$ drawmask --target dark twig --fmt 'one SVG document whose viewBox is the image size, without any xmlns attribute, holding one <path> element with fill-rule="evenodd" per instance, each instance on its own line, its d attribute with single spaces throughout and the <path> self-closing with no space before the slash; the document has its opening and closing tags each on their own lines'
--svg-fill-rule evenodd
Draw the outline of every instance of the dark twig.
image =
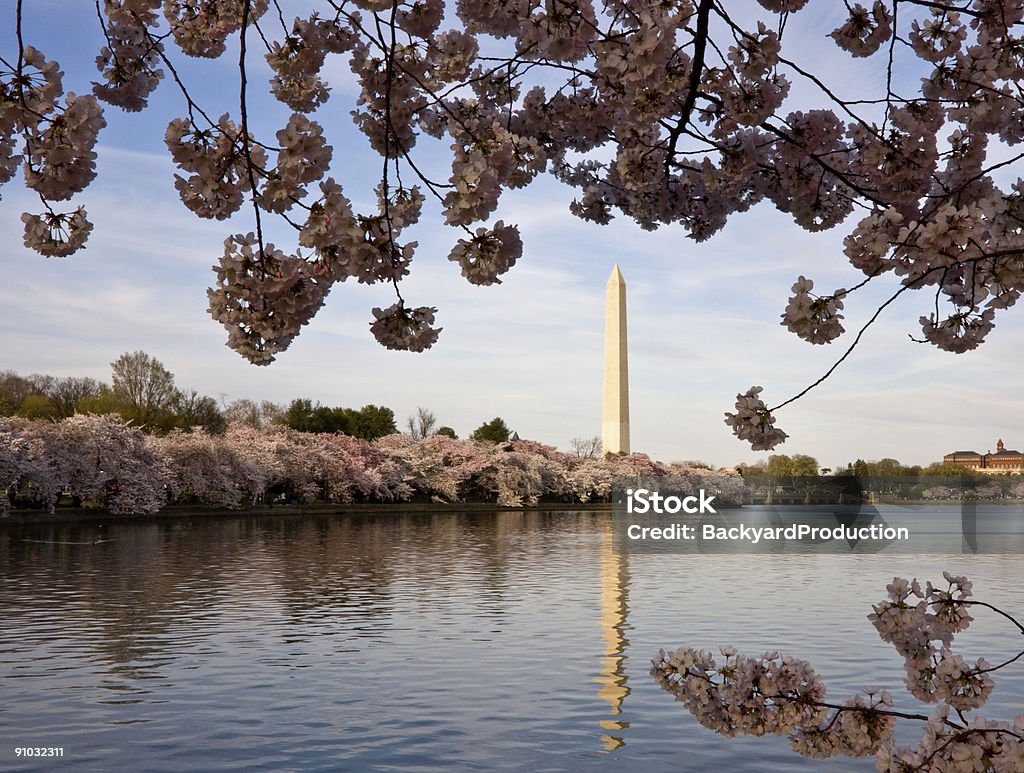
<svg viewBox="0 0 1024 773">
<path fill-rule="evenodd" d="M 250 189 L 251 199 L 255 217 L 256 231 L 259 253 L 259 267 L 263 277 L 266 273 L 266 265 L 260 208 L 257 199 L 257 190 L 254 167 L 252 159 L 248 125 L 247 96 L 246 53 L 246 36 L 251 7 L 251 0 L 245 0 L 243 5 L 242 22 L 239 36 L 240 40 L 239 66 L 240 80 L 240 92 L 241 142 Z"/>
<path fill-rule="evenodd" d="M 690 120 L 696 101 L 699 89 L 701 77 L 704 67 L 704 60 L 709 33 L 709 17 L 714 0 L 701 0 L 697 13 L 697 23 L 694 41 L 694 50 L 691 62 L 691 69 L 688 87 L 676 126 L 672 130 L 668 138 L 668 145 L 665 158 L 665 175 L 669 175 L 670 165 L 674 157 L 678 140 L 681 133 Z"/>
</svg>

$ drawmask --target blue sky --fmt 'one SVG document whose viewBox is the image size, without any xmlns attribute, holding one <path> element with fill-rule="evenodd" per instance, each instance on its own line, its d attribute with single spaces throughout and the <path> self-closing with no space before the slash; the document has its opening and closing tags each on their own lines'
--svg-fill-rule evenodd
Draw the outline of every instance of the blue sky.
<svg viewBox="0 0 1024 773">
<path fill-rule="evenodd" d="M 850 335 L 826 347 L 806 345 L 778 324 L 793 280 L 805 273 L 823 290 L 852 285 L 861 278 L 840 253 L 845 228 L 809 235 L 768 205 L 735 217 L 723 232 L 697 245 L 675 227 L 649 234 L 620 218 L 607 228 L 580 222 L 567 213 L 571 192 L 550 178 L 506 194 L 495 218 L 520 224 L 526 254 L 497 287 L 471 287 L 445 257 L 457 234 L 440 224 L 436 207 L 407 235 L 421 243 L 402 292 L 412 305 L 435 305 L 444 331 L 434 348 L 422 354 L 384 351 L 369 334 L 370 308 L 394 302 L 386 286 L 336 285 L 324 309 L 277 362 L 266 368 L 252 367 L 224 345 L 225 331 L 206 314 L 206 291 L 225 236 L 252 228 L 243 214 L 227 222 L 199 221 L 181 206 L 173 189 L 173 166 L 161 141 L 167 121 L 184 111 L 171 82 L 163 82 L 149 111 L 130 115 L 107 107 L 108 127 L 101 136 L 98 180 L 73 202 L 84 204 L 96 226 L 86 250 L 65 259 L 45 259 L 22 247 L 20 212 L 39 208 L 17 178 L 0 190 L 3 278 L 0 282 L 0 369 L 109 379 L 109 363 L 123 352 L 142 348 L 174 372 L 178 385 L 230 401 L 244 397 L 287 402 L 296 396 L 354 408 L 372 402 L 392 407 L 400 421 L 422 405 L 462 435 L 500 414 L 520 435 L 568 449 L 571 439 L 600 433 L 604 287 L 613 264 L 619 263 L 628 285 L 632 446 L 659 459 L 701 459 L 720 466 L 763 458 L 732 437 L 722 418 L 737 392 L 759 383 L 769 405 L 785 400 L 819 377 L 840 356 Z M 909 463 L 928 463 L 955 449 L 989 450 L 1001 436 L 1012 449 L 1024 446 L 1021 350 L 1024 334 L 1018 313 L 1001 314 L 988 342 L 976 352 L 956 356 L 910 341 L 929 299 L 910 292 L 889 308 L 832 378 L 778 415 L 779 425 L 792 435 L 778 452 L 812 454 L 828 467 L 854 459 L 892 456 Z M 86 93 L 98 40 L 88 8 L 49 2 L 29 24 L 27 39 L 64 64 L 66 89 Z M 357 206 L 369 200 L 379 162 L 351 125 L 352 79 L 339 59 L 331 65 L 333 97 L 319 115 L 335 148 L 334 173 Z M 813 3 L 792 21 L 786 42 L 826 73 L 852 66 L 822 36 L 837 23 L 832 7 L 817 12 Z M 212 115 L 235 110 L 236 75 L 226 61 L 188 63 L 182 71 Z M 888 279 L 848 300 L 846 327 L 855 332 L 891 290 Z M 285 112 L 266 109 L 258 113 L 263 132 L 283 126 Z M 257 93 L 265 87 L 261 60 L 250 75 Z M 427 149 L 426 163 L 443 172 L 448 161 Z M 293 246 L 289 232 L 273 228 L 269 239 Z M 76 30 L 73 42 L 53 39 L 52 29 Z M 7 22 L 0 43 L 6 57 L 13 49 Z M 843 83 L 858 82 L 849 68 Z M 46 15 L 60 11 L 64 25 Z"/>
</svg>

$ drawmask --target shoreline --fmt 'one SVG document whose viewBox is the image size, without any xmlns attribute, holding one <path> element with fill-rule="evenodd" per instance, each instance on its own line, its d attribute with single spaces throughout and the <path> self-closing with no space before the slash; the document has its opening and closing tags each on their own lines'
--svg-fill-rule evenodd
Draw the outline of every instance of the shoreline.
<svg viewBox="0 0 1024 773">
<path fill-rule="evenodd" d="M 461 513 L 534 512 L 577 511 L 612 512 L 613 504 L 609 502 L 574 503 L 549 501 L 519 507 L 483 502 L 438 503 L 432 502 L 370 503 L 337 503 L 261 505 L 234 509 L 188 505 L 172 505 L 150 514 L 116 514 L 102 508 L 60 507 L 53 514 L 43 510 L 13 509 L 0 516 L 0 531 L 6 527 L 57 524 L 152 522 L 198 518 L 214 518 L 323 515 L 379 515 Z M 885 498 L 870 505 L 907 506 L 937 505 L 952 506 L 965 504 L 954 500 L 944 501 L 909 499 L 904 500 Z M 975 500 L 973 505 L 1016 507 L 1024 506 L 1024 500 Z M 829 503 L 769 503 L 757 502 L 745 506 L 790 507 L 794 506 L 827 507 Z M 742 504 L 727 509 L 742 509 Z"/>
<path fill-rule="evenodd" d="M 394 503 L 285 505 L 263 505 L 235 509 L 182 505 L 168 506 L 154 513 L 144 514 L 116 514 L 100 508 L 62 507 L 51 513 L 44 510 L 11 510 L 5 515 L 0 515 L 0 527 L 60 524 L 83 524 L 109 521 L 114 523 L 147 522 L 204 518 L 327 515 L 373 515 L 461 513 L 471 513 L 580 511 L 611 511 L 612 503 L 583 503 L 545 502 L 517 507 L 492 503 L 461 503 L 405 502 Z"/>
</svg>

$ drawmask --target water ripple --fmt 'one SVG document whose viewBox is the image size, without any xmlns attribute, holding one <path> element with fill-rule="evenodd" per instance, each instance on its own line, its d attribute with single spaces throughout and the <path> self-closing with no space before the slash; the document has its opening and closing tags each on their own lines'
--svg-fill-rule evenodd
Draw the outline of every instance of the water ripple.
<svg viewBox="0 0 1024 773">
<path fill-rule="evenodd" d="M 0 610 L 0 695 L 0 769 L 32 769 L 9 755 L 13 746 L 61 746 L 77 770 L 106 770 L 130 760 L 134 769 L 427 771 L 517 769 L 534 771 L 719 769 L 737 771 L 815 770 L 818 764 L 792 756 L 785 739 L 723 739 L 699 727 L 648 675 L 649 659 L 660 647 L 685 644 L 710 649 L 728 643 L 754 654 L 775 648 L 813 661 L 837 697 L 871 684 L 900 685 L 902 661 L 875 635 L 865 616 L 894 574 L 936 579 L 944 568 L 971 576 L 978 595 L 1011 609 L 1024 609 L 1018 556 L 618 556 L 611 552 L 607 514 L 518 512 L 489 515 L 413 515 L 251 518 L 40 527 L 0 530 Z M 969 654 L 997 657 L 1020 643 L 999 621 L 982 615 L 963 641 Z M 1000 681 L 990 707 L 993 715 L 1021 713 L 1024 677 L 1019 669 Z M 831 762 L 829 770 L 872 770 L 869 760 Z M 897 689 L 901 705 L 915 705 Z"/>
</svg>

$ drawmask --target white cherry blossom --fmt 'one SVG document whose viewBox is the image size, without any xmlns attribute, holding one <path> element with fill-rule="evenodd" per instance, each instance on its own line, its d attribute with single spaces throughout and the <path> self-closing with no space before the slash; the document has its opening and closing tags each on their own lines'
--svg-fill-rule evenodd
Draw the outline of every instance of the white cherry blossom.
<svg viewBox="0 0 1024 773">
<path fill-rule="evenodd" d="M 726 422 L 737 437 L 750 443 L 753 450 L 770 450 L 784 441 L 789 435 L 774 425 L 775 419 L 759 396 L 763 388 L 759 386 L 753 386 L 744 394 L 737 394 L 735 407 L 737 413 L 725 412 Z"/>
</svg>

